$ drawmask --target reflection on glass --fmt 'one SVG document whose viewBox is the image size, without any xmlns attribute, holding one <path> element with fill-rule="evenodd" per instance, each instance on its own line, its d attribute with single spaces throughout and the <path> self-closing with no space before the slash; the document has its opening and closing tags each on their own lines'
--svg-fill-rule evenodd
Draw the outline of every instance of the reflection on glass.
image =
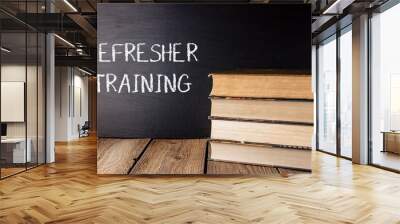
<svg viewBox="0 0 400 224">
<path fill-rule="evenodd" d="M 318 66 L 319 64 L 318 75 L 318 121 L 317 121 L 319 126 L 318 131 L 318 145 L 319 149 L 328 152 L 332 153 L 336 153 L 336 42 L 335 37 L 332 37 L 332 40 L 320 45 L 318 49 Z"/>
<path fill-rule="evenodd" d="M 400 43 L 400 31 L 398 28 L 398 21 L 400 21 L 400 5 L 397 5 L 392 8 L 380 14 L 374 15 L 372 19 L 372 78 L 371 82 L 372 88 L 371 97 L 372 111 L 371 115 L 372 125 L 372 163 L 393 169 L 400 170 L 400 102 L 400 65 L 399 61 Z"/>
<path fill-rule="evenodd" d="M 340 104 L 341 138 L 341 145 L 340 149 L 341 151 L 341 155 L 350 158 L 352 157 L 352 34 L 351 30 L 341 35 L 340 40 L 340 70 L 341 68 L 340 77 Z"/>
</svg>

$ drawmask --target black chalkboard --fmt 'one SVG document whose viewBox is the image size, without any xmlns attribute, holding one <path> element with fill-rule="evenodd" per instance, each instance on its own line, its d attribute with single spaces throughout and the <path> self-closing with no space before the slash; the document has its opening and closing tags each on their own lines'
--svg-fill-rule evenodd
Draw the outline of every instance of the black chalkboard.
<svg viewBox="0 0 400 224">
<path fill-rule="evenodd" d="M 208 119 L 210 112 L 210 102 L 208 98 L 211 88 L 209 73 L 218 71 L 244 69 L 289 69 L 311 71 L 311 10 L 309 5 L 225 4 L 98 4 L 98 45 L 102 44 L 98 57 L 98 80 L 100 92 L 98 92 L 98 137 L 134 138 L 195 138 L 208 137 L 210 133 L 210 123 Z M 161 51 L 163 45 L 166 53 L 170 43 L 181 43 L 176 45 L 176 62 L 169 61 L 169 54 L 165 54 L 164 62 L 157 60 L 159 55 L 151 51 L 151 47 Z M 190 83 L 190 90 L 186 91 L 188 85 L 181 85 L 181 91 L 171 88 L 174 73 L 177 82 L 180 77 L 181 84 Z M 112 57 L 112 44 L 123 44 L 115 46 L 115 61 Z M 153 76 L 153 89 L 149 89 L 151 80 Z M 125 56 L 125 52 L 131 50 L 132 55 Z M 134 50 L 140 48 L 139 57 Z M 157 62 L 145 62 L 151 59 Z M 165 91 L 165 81 L 168 92 Z M 127 77 L 124 81 L 124 73 Z"/>
</svg>

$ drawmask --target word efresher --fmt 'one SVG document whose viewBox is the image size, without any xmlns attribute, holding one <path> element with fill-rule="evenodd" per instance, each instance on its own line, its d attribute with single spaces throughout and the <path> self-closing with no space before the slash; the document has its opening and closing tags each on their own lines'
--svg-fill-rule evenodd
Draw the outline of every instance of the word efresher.
<svg viewBox="0 0 400 224">
<path fill-rule="evenodd" d="M 145 63 L 149 62 L 153 63 L 160 62 L 174 62 L 178 63 L 191 62 L 197 62 L 198 58 L 195 53 L 198 49 L 198 45 L 194 43 L 189 43 L 183 44 L 179 42 L 178 43 L 160 44 L 155 44 L 149 45 L 145 43 L 98 43 L 98 60 L 100 63 L 121 62 L 134 62 Z"/>
</svg>

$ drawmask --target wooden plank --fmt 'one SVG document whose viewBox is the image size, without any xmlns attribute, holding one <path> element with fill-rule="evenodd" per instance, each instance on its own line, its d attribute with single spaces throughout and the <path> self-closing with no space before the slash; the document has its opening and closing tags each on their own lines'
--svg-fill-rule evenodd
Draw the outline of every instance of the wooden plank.
<svg viewBox="0 0 400 224">
<path fill-rule="evenodd" d="M 102 138 L 98 140 L 97 155 L 97 174 L 127 174 L 135 162 L 136 159 L 141 153 L 150 140 L 151 139 L 116 139 Z"/>
<path fill-rule="evenodd" d="M 312 136 L 313 132 L 313 126 L 281 124 L 262 123 L 252 122 L 236 121 L 216 120 L 212 120 L 211 137 L 212 139 L 229 140 L 243 142 L 265 143 L 270 144 L 304 147 L 311 147 Z"/>
<path fill-rule="evenodd" d="M 134 175 L 143 174 L 203 174 L 207 139 L 158 139 L 152 141 L 142 156 L 132 170 L 130 174 Z"/>
<path fill-rule="evenodd" d="M 232 162 L 236 162 L 254 165 L 267 165 L 276 167 L 293 168 L 305 170 L 311 170 L 311 150 L 305 150 L 270 147 L 260 146 L 241 144 L 231 144 L 216 142 L 210 142 L 210 148 L 211 152 L 210 159 L 218 161 Z"/>
<path fill-rule="evenodd" d="M 216 161 L 209 160 L 208 163 L 207 174 L 212 175 L 253 175 L 257 176 L 262 175 L 280 175 L 277 169 L 273 167 L 265 166 L 258 166 L 245 164 Z"/>
<path fill-rule="evenodd" d="M 306 99 L 310 100 L 313 99 L 311 76 L 309 75 L 272 75 L 248 74 L 244 75 L 240 74 L 212 74 L 213 84 L 212 90 L 210 95 L 213 96 L 238 97 L 270 98 L 287 99 Z"/>
<path fill-rule="evenodd" d="M 301 101 L 270 100 L 266 100 L 232 99 L 211 98 L 211 116 L 219 117 L 249 119 L 261 120 L 282 121 L 301 122 L 313 124 L 313 114 L 314 106 L 313 102 Z"/>
</svg>

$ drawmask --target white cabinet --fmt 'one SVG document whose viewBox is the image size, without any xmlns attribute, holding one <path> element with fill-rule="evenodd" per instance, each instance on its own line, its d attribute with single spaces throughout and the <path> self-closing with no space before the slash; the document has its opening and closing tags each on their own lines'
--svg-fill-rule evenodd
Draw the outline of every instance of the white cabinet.
<svg viewBox="0 0 400 224">
<path fill-rule="evenodd" d="M 28 138 L 25 143 L 25 138 L 8 138 L 6 139 L 2 139 L 1 141 L 2 147 L 7 147 L 9 150 L 11 147 L 12 155 L 12 163 L 20 163 L 31 162 L 32 160 L 32 143 L 31 139 Z M 27 147 L 24 146 L 27 145 Z"/>
</svg>

